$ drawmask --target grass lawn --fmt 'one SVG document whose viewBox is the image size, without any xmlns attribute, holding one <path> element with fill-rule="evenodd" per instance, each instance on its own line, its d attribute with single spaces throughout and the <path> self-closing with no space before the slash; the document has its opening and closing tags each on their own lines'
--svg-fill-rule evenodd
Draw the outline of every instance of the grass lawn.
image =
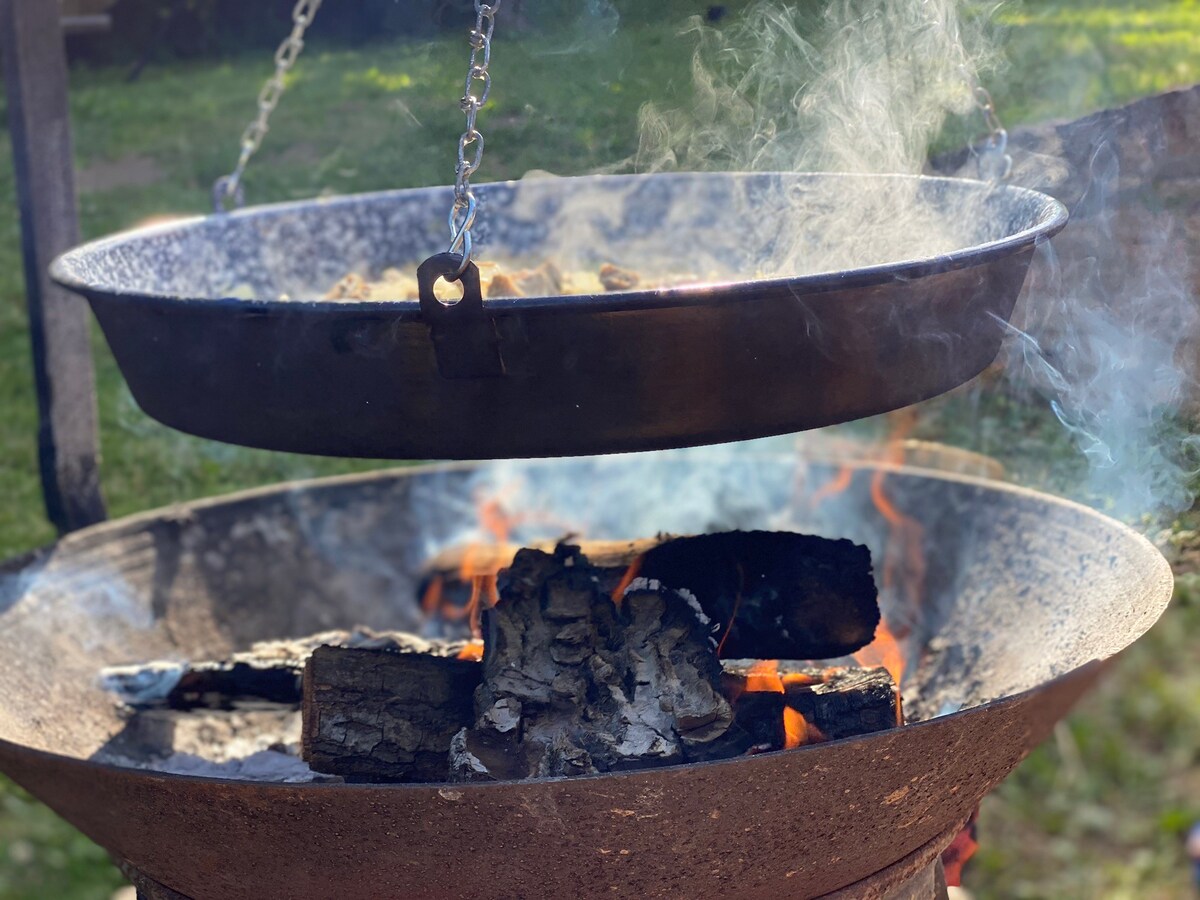
<svg viewBox="0 0 1200 900">
<path fill-rule="evenodd" d="M 1186 635 L 1200 633 L 1200 591 L 1188 589 L 1165 625 L 1130 653 L 1121 671 L 987 804 L 983 821 L 984 848 L 972 879 L 981 897 L 1185 897 L 1188 891 L 1178 835 L 1200 812 L 1200 782 L 1194 772 L 1200 740 L 1200 665 Z M 247 185 L 253 202 L 446 182 L 452 176 L 451 155 L 462 124 L 454 99 L 465 62 L 464 41 L 457 37 L 426 43 L 388 43 L 359 51 L 311 49 L 299 68 Z M 501 34 L 494 61 L 495 101 L 481 120 L 488 139 L 485 180 L 517 177 L 535 168 L 566 175 L 589 172 L 628 157 L 637 149 L 637 112 L 645 99 L 681 103 L 689 87 L 691 44 L 677 34 L 691 3 L 669 0 L 633 15 L 613 37 L 574 31 L 551 39 Z M 269 61 L 264 54 L 218 61 L 154 66 L 134 85 L 125 85 L 121 70 L 75 70 L 72 82 L 83 226 L 89 238 L 131 225 L 155 214 L 205 212 L 211 182 L 227 169 Z M 1000 6 L 994 25 L 1008 63 L 989 81 L 1006 124 L 1077 115 L 1163 89 L 1200 81 L 1200 2 L 1104 0 L 1051 3 L 1013 1 Z M 311 459 L 231 448 L 175 434 L 145 418 L 133 404 L 100 337 L 95 340 L 106 491 L 113 515 L 283 479 L 372 468 L 371 464 Z M 41 508 L 34 445 L 36 419 L 20 270 L 12 169 L 6 155 L 0 161 L 0 240 L 0 497 L 0 558 L 52 539 Z M 121 882 L 100 851 L 14 787 L 0 781 L 0 898 L 102 898 Z M 1186 520 L 1176 529 L 1179 543 L 1191 547 L 1191 527 Z"/>
</svg>

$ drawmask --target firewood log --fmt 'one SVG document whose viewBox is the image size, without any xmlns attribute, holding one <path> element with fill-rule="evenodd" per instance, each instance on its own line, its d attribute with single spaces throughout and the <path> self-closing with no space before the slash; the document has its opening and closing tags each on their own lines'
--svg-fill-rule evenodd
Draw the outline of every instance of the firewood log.
<svg viewBox="0 0 1200 900">
<path fill-rule="evenodd" d="M 499 578 L 499 602 L 486 613 L 482 684 L 476 693 L 475 722 L 455 737 L 451 752 L 451 777 L 456 780 L 500 780 L 595 773 L 736 755 L 750 747 L 751 737 L 734 723 L 732 709 L 720 690 L 721 670 L 715 654 L 709 620 L 689 597 L 648 581 L 635 581 L 617 606 L 603 590 L 594 569 L 576 547 L 561 546 L 552 553 L 522 549 Z"/>
<path fill-rule="evenodd" d="M 659 583 L 665 588 L 690 593 L 714 624 L 722 658 L 826 659 L 847 655 L 872 642 L 880 617 L 869 551 L 853 542 L 782 532 L 732 532 L 681 538 L 664 536 L 648 541 L 579 542 L 579 548 L 595 570 L 603 593 L 618 593 L 633 574 Z M 494 575 L 510 563 L 518 548 L 513 545 L 479 545 L 448 550 L 429 562 L 423 591 L 436 579 L 443 596 L 454 605 L 464 605 L 471 592 L 471 576 Z M 553 544 L 537 544 L 531 548 L 553 553 Z"/>
<path fill-rule="evenodd" d="M 322 646 L 335 646 L 365 649 L 385 649 L 439 655 L 456 655 L 466 646 L 464 642 L 427 641 L 417 636 L 401 632 L 376 632 L 363 627 L 350 631 L 328 631 L 306 637 L 257 642 L 247 651 L 232 654 L 228 659 L 195 661 L 185 663 L 161 661 L 137 665 L 110 667 L 101 673 L 102 684 L 126 704 L 135 707 L 165 705 L 183 711 L 201 708 L 229 710 L 240 701 L 262 701 L 285 704 L 299 704 L 301 700 L 301 680 L 306 661 L 315 649 Z"/>
<path fill-rule="evenodd" d="M 473 693 L 480 682 L 481 667 L 478 662 L 425 653 L 380 649 L 320 647 L 311 654 L 304 676 L 302 756 L 314 771 L 341 776 L 351 782 L 445 781 L 451 738 L 473 720 Z"/>
<path fill-rule="evenodd" d="M 816 668 L 804 664 L 775 661 L 728 660 L 723 663 L 723 692 L 731 698 L 740 721 L 744 719 L 740 707 L 745 701 L 758 702 L 761 694 L 776 697 L 781 705 L 800 714 L 808 730 L 807 738 L 800 743 L 812 743 L 866 734 L 898 726 L 903 721 L 900 694 L 892 677 L 886 669 L 850 667 Z M 748 690 L 748 683 L 753 683 L 754 690 Z"/>
</svg>

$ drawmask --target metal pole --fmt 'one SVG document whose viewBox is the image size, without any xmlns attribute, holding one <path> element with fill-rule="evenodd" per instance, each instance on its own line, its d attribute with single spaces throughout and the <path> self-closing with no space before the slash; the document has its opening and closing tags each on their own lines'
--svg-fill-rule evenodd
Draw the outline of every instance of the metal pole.
<svg viewBox="0 0 1200 900">
<path fill-rule="evenodd" d="M 46 267 L 57 254 L 78 243 L 79 236 L 68 103 L 68 76 L 57 2 L 46 0 L 0 0 L 0 39 L 22 235 L 22 247 L 39 416 L 38 453 L 47 515 L 62 534 L 102 520 L 107 516 L 99 480 L 96 402 L 88 317 L 84 302 L 50 283 Z"/>
</svg>

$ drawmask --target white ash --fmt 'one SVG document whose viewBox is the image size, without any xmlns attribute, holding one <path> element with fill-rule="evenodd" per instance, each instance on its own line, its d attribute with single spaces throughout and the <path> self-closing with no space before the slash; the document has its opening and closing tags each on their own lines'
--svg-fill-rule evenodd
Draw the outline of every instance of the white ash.
<svg viewBox="0 0 1200 900">
<path fill-rule="evenodd" d="M 487 776 L 489 771 L 486 765 L 468 749 L 467 742 L 468 729 L 464 728 L 452 738 L 450 748 L 451 777 L 457 780 L 470 781 L 480 776 Z"/>
<path fill-rule="evenodd" d="M 246 757 L 218 762 L 188 753 L 175 753 L 165 758 L 150 760 L 142 760 L 115 755 L 105 756 L 98 760 L 107 764 L 171 774 L 272 783 L 309 783 L 319 781 L 339 780 L 314 772 L 301 758 L 276 750 L 263 750 Z"/>
<path fill-rule="evenodd" d="M 634 592 L 645 591 L 660 593 L 665 589 L 659 580 L 643 577 L 635 577 L 629 584 L 622 595 L 623 598 Z M 709 625 L 712 621 L 710 617 L 706 615 L 696 596 L 688 590 L 683 588 L 675 588 L 671 591 L 686 601 L 695 614 L 701 625 Z"/>
<path fill-rule="evenodd" d="M 157 661 L 146 664 L 110 667 L 102 670 L 99 676 L 99 684 L 102 689 L 117 696 L 121 703 L 132 706 L 144 705 L 165 701 L 187 670 L 187 664 L 175 662 Z"/>
<path fill-rule="evenodd" d="M 238 704 L 234 709 L 185 711 L 159 708 L 138 711 L 129 717 L 124 730 L 96 755 L 95 761 L 107 764 L 173 774 L 279 783 L 299 783 L 331 779 L 313 771 L 300 757 L 301 712 L 297 709 L 278 703 Z"/>
</svg>

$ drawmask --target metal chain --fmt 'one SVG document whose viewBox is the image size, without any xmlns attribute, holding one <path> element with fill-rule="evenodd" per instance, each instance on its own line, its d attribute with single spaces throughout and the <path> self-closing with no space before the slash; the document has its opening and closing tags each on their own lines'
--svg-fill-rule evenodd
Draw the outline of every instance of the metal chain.
<svg viewBox="0 0 1200 900">
<path fill-rule="evenodd" d="M 1007 151 L 1008 135 L 1000 119 L 990 92 L 984 87 L 964 67 L 964 74 L 971 88 L 974 101 L 982 115 L 988 134 L 981 146 L 976 151 L 978 172 L 982 180 L 994 183 L 1007 179 L 1011 172 L 1014 160 Z"/>
<path fill-rule="evenodd" d="M 1012 171 L 1013 161 L 1007 151 L 1008 135 L 999 117 L 991 94 L 980 82 L 968 58 L 963 42 L 957 19 L 952 16 L 948 22 L 939 17 L 931 0 L 920 0 L 921 4 L 927 11 L 931 9 L 930 24 L 944 33 L 951 46 L 957 49 L 961 77 L 971 93 L 974 104 L 982 115 L 988 133 L 980 146 L 971 146 L 980 179 L 993 183 L 1005 180 Z"/>
<path fill-rule="evenodd" d="M 243 178 L 249 163 L 259 149 L 269 130 L 270 118 L 286 90 L 286 78 L 295 65 L 305 46 L 304 38 L 324 0 L 298 0 L 292 12 L 293 29 L 278 48 L 274 56 L 275 72 L 260 91 L 257 102 L 258 114 L 246 128 L 241 138 L 239 158 L 233 172 L 218 179 L 213 186 L 214 212 L 224 213 L 228 202 L 233 201 L 235 208 L 240 208 L 244 202 Z"/>
<path fill-rule="evenodd" d="M 462 263 L 454 277 L 458 279 L 472 262 L 473 250 L 472 230 L 478 211 L 478 200 L 471 187 L 471 176 L 481 167 L 485 145 L 484 137 L 476 127 L 478 114 L 488 101 L 492 85 L 492 78 L 489 69 L 496 14 L 503 0 L 475 0 L 476 22 L 469 36 L 471 51 L 464 92 L 460 105 L 466 117 L 466 129 L 458 141 L 454 202 L 448 218 L 451 241 L 448 252 L 462 255 Z M 483 86 L 479 94 L 475 93 L 477 83 Z M 467 157 L 473 144 L 475 148 Z"/>
</svg>

